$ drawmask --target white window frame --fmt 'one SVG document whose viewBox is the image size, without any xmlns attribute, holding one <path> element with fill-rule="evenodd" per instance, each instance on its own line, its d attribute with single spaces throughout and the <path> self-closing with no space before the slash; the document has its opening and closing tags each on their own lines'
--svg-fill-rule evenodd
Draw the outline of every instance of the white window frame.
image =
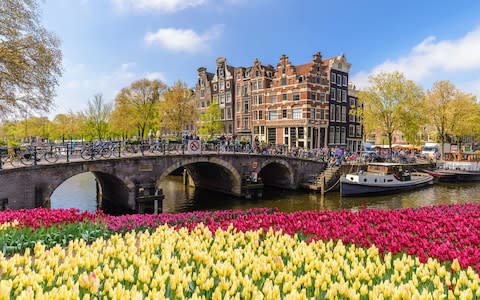
<svg viewBox="0 0 480 300">
<path fill-rule="evenodd" d="M 302 113 L 302 108 L 295 108 L 293 109 L 292 110 L 292 119 L 301 119 L 303 118 Z"/>
</svg>

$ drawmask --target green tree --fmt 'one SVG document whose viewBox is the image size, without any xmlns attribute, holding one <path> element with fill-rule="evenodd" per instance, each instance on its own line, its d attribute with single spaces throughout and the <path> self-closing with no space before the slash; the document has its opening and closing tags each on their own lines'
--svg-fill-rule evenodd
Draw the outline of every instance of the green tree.
<svg viewBox="0 0 480 300">
<path fill-rule="evenodd" d="M 93 100 L 89 101 L 87 110 L 85 112 L 86 124 L 92 135 L 100 140 L 106 137 L 108 130 L 108 122 L 112 109 L 111 103 L 104 103 L 101 93 L 94 96 Z"/>
<path fill-rule="evenodd" d="M 159 110 L 160 122 L 160 127 L 169 131 L 178 136 L 180 135 L 182 131 L 191 126 L 196 119 L 196 107 L 194 101 L 194 96 L 192 90 L 188 88 L 186 84 L 178 80 L 174 85 L 165 92 L 163 99 L 160 104 Z"/>
<path fill-rule="evenodd" d="M 222 123 L 220 119 L 221 117 L 221 113 L 219 105 L 217 102 L 214 102 L 209 105 L 204 113 L 200 115 L 200 123 L 199 134 L 204 138 L 213 139 L 214 135 L 219 134 L 223 131 L 223 127 Z"/>
<path fill-rule="evenodd" d="M 46 111 L 51 107 L 55 93 L 54 89 L 58 84 L 58 79 L 61 75 L 61 66 L 62 56 L 60 48 L 60 41 L 50 32 L 43 28 L 40 24 L 37 0 L 1 0 L 0 6 L 0 116 L 5 116 L 23 111 Z"/>
<path fill-rule="evenodd" d="M 413 133 L 417 134 L 423 121 L 422 112 L 423 107 L 422 103 L 424 96 L 421 87 L 416 84 L 412 81 L 405 78 L 403 74 L 397 72 L 389 73 L 383 72 L 369 77 L 370 86 L 364 91 L 359 92 L 359 100 L 363 105 L 364 120 L 368 120 L 374 125 L 376 132 L 387 136 L 390 152 L 392 151 L 392 136 L 395 130 L 400 130 L 407 133 L 406 137 L 412 139 Z"/>
<path fill-rule="evenodd" d="M 444 159 L 444 146 L 448 136 L 455 136 L 460 139 L 463 135 L 470 135 L 478 131 L 478 105 L 474 97 L 466 94 L 457 89 L 450 81 L 442 80 L 434 83 L 432 89 L 427 92 L 426 97 L 426 109 L 428 112 L 430 123 L 436 130 L 436 134 L 441 144 L 441 158 Z"/>
<path fill-rule="evenodd" d="M 134 82 L 128 87 L 121 90 L 115 100 L 115 107 L 114 111 L 115 123 L 115 129 L 120 131 L 122 134 L 129 131 L 125 128 L 133 123 L 137 130 L 138 135 L 143 139 L 147 133 L 147 129 L 155 127 L 158 114 L 158 109 L 160 98 L 166 89 L 166 85 L 162 82 L 158 80 L 153 80 L 143 79 Z M 128 116 L 128 122 L 123 123 L 118 119 L 124 116 Z"/>
</svg>

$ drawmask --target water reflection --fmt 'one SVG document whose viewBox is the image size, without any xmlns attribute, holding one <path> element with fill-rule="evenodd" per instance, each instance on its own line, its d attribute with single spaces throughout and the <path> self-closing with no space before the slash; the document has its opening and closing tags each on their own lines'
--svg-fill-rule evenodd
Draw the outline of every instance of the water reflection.
<svg viewBox="0 0 480 300">
<path fill-rule="evenodd" d="M 342 198 L 337 191 L 323 196 L 318 193 L 270 189 L 265 190 L 263 199 L 256 199 L 248 200 L 182 185 L 181 177 L 170 176 L 161 183 L 161 187 L 165 195 L 165 199 L 163 203 L 163 212 L 182 212 L 200 210 L 242 209 L 258 207 L 266 207 L 277 208 L 281 211 L 350 209 L 355 210 L 364 207 L 390 209 L 419 207 L 437 204 L 449 204 L 473 202 L 480 203 L 480 184 L 476 183 L 450 184 L 441 184 L 415 191 L 399 194 L 374 197 L 356 197 Z M 85 210 L 94 211 L 96 206 L 95 181 L 92 173 L 84 173 L 71 178 L 59 187 L 52 196 L 52 207 L 75 207 Z"/>
</svg>

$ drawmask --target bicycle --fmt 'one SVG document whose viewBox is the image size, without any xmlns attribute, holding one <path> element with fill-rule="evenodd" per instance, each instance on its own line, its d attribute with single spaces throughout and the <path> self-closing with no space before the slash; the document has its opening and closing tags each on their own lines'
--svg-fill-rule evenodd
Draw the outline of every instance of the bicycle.
<svg viewBox="0 0 480 300">
<path fill-rule="evenodd" d="M 100 145 L 96 145 L 92 143 L 83 148 L 80 154 L 83 160 L 91 160 L 98 159 L 102 157 L 105 158 L 109 158 L 112 154 L 111 150 L 109 148 L 103 147 Z"/>
</svg>

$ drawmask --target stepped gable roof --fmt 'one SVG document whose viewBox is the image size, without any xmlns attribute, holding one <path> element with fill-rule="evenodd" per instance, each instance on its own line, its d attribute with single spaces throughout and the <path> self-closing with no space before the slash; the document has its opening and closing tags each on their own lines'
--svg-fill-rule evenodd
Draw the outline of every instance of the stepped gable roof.
<svg viewBox="0 0 480 300">
<path fill-rule="evenodd" d="M 308 75 L 310 73 L 313 63 L 311 62 L 308 63 L 296 66 L 296 71 L 297 75 Z"/>
</svg>

